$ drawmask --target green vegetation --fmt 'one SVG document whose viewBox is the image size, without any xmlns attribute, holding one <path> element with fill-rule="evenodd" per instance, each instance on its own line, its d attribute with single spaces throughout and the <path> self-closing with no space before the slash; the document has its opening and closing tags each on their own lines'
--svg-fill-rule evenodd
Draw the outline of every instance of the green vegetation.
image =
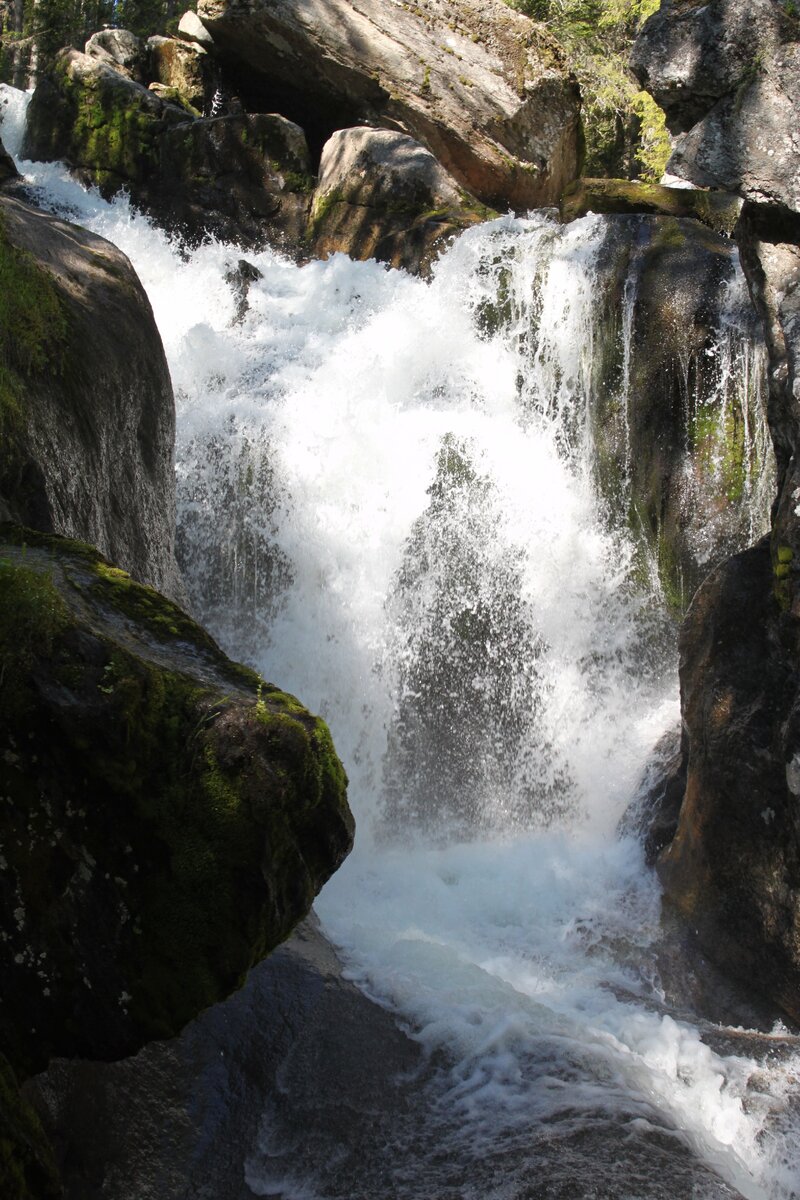
<svg viewBox="0 0 800 1200">
<path fill-rule="evenodd" d="M 36 72 L 50 66 L 57 52 L 66 45 L 82 50 L 89 36 L 107 25 L 113 25 L 145 37 L 155 34 L 173 32 L 177 22 L 174 3 L 170 0 L 17 0 L 7 13 L 5 29 L 3 25 L 3 11 L 0 5 L 0 80 L 24 88 Z M 196 3 L 186 6 L 195 9 Z"/>
<path fill-rule="evenodd" d="M 650 95 L 640 90 L 627 65 L 632 41 L 640 25 L 659 8 L 660 0 L 506 0 L 514 7 L 547 26 L 564 46 L 582 91 L 586 154 L 584 173 L 589 176 L 614 176 L 657 181 L 663 173 L 669 153 L 670 145 L 663 114 Z"/>
</svg>

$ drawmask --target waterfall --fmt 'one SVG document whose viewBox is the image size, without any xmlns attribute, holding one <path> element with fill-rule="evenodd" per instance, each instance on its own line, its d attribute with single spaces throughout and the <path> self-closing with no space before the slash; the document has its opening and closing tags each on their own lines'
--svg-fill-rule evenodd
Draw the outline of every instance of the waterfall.
<svg viewBox="0 0 800 1200">
<path fill-rule="evenodd" d="M 714 1027 L 672 1004 L 662 973 L 659 890 L 636 841 L 615 832 L 657 740 L 678 721 L 674 618 L 666 608 L 657 552 L 630 516 L 629 494 L 638 452 L 631 443 L 642 295 L 634 252 L 620 265 L 614 219 L 590 216 L 563 228 L 548 212 L 500 219 L 467 231 L 442 258 L 430 283 L 339 255 L 298 268 L 270 251 L 248 256 L 262 276 L 251 283 L 244 316 L 226 280 L 241 251 L 212 241 L 188 256 L 120 199 L 111 205 L 77 187 L 60 165 L 20 164 L 39 199 L 115 242 L 130 256 L 150 296 L 169 358 L 178 406 L 179 543 L 192 603 L 224 647 L 325 715 L 347 769 L 358 826 L 356 850 L 318 898 L 317 913 L 353 979 L 421 1042 L 433 1063 L 425 1094 L 427 1138 L 391 1160 L 393 1196 L 653 1196 L 744 1196 L 752 1200 L 790 1200 L 798 1195 L 800 1118 L 790 1096 L 800 1057 L 791 1035 Z M 765 361 L 734 255 L 700 360 L 676 354 L 676 393 L 686 405 L 686 512 L 701 511 L 709 479 L 721 479 L 732 504 L 714 503 L 721 531 L 687 523 L 690 553 L 703 562 L 715 546 L 743 546 L 767 527 L 771 471 L 763 409 Z M 381 1193 L 367 1158 L 359 1178 L 279 1148 L 267 1119 L 245 1170 L 257 1195 L 364 1198 Z M 25 104 L 7 91 L 3 138 L 15 150 Z M 613 429 L 613 487 L 598 473 L 599 444 Z M 724 452 L 733 429 L 740 450 L 733 467 Z"/>
</svg>

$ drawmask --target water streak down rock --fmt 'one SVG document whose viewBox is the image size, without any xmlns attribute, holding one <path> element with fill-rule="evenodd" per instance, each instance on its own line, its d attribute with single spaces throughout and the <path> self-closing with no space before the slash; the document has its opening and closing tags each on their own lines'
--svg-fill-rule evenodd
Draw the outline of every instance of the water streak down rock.
<svg viewBox="0 0 800 1200">
<path fill-rule="evenodd" d="M 205 0 L 197 11 L 250 110 L 279 110 L 302 126 L 318 151 L 334 130 L 363 123 L 393 128 L 411 135 L 429 149 L 458 182 L 484 203 L 521 209 L 556 202 L 565 184 L 577 174 L 579 131 L 577 86 L 567 73 L 561 52 L 542 29 L 498 0 L 428 0 L 402 5 L 386 0 L 260 0 Z"/>
</svg>

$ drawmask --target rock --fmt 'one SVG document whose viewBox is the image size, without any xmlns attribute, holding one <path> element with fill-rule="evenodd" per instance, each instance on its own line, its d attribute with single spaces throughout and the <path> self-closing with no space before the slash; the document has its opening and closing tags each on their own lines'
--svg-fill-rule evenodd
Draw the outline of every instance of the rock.
<svg viewBox="0 0 800 1200">
<path fill-rule="evenodd" d="M 310 217 L 308 246 L 316 257 L 324 257 L 339 250 L 357 259 L 376 258 L 417 273 L 456 232 L 493 214 L 462 190 L 428 150 L 405 134 L 361 127 L 337 131 L 324 146 Z"/>
<path fill-rule="evenodd" d="M 232 323 L 237 324 L 241 323 L 249 309 L 249 291 L 252 284 L 263 278 L 263 273 L 253 264 L 244 259 L 239 259 L 235 267 L 229 267 L 224 276 L 226 282 L 230 286 L 236 301 L 236 312 Z"/>
<path fill-rule="evenodd" d="M 143 204 L 164 224 L 195 238 L 209 232 L 242 245 L 259 245 L 267 241 L 291 252 L 303 246 L 313 187 L 309 151 L 302 129 L 275 113 L 213 118 L 174 126 L 162 136 L 159 174 L 142 195 Z"/>
<path fill-rule="evenodd" d="M 57 532 L 91 542 L 141 580 L 177 597 L 183 595 L 175 558 L 174 406 L 167 364 L 148 300 L 126 256 L 105 240 L 7 196 L 0 198 L 0 520 L 12 519 L 47 532 Z"/>
<path fill-rule="evenodd" d="M 194 11 L 189 10 L 182 15 L 178 24 L 178 35 L 186 41 L 193 42 L 207 48 L 213 46 L 213 39 L 210 34 Z"/>
<path fill-rule="evenodd" d="M 50 72 L 39 81 L 29 106 L 22 156 L 40 161 L 62 160 L 75 169 L 81 178 L 97 185 L 106 196 L 111 195 L 124 185 L 146 185 L 159 171 L 161 136 L 168 127 L 187 120 L 187 113 L 178 106 L 164 102 L 153 93 L 97 59 L 68 49 L 60 52 Z"/>
<path fill-rule="evenodd" d="M 0 1044 L 15 1070 L 28 1075 L 59 1055 L 110 1059 L 135 1052 L 149 1040 L 173 1036 L 194 1016 L 242 985 L 246 971 L 286 937 L 352 846 L 353 822 L 346 801 L 346 779 L 324 724 L 293 699 L 227 659 L 208 635 L 178 608 L 81 544 L 5 526 L 0 549 L 0 640 L 4 666 L 0 688 L 0 841 L 2 857 Z"/>
<path fill-rule="evenodd" d="M 250 972 L 244 988 L 202 1015 L 173 1042 L 149 1044 L 133 1059 L 111 1064 L 58 1061 L 25 1089 L 53 1140 L 69 1196 L 144 1200 L 153 1197 L 214 1196 L 215 1200 L 239 1200 L 252 1195 L 244 1180 L 244 1163 L 259 1150 L 260 1132 L 266 1121 L 295 1153 L 321 1162 L 323 1146 L 340 1171 L 355 1168 L 364 1155 L 396 1136 L 398 1124 L 414 1123 L 427 1074 L 421 1047 L 402 1032 L 386 1010 L 370 1002 L 343 974 L 338 958 L 312 919 L 301 924 L 289 940 Z M 95 1135 L 98 1126 L 105 1130 L 101 1144 Z"/>
<path fill-rule="evenodd" d="M 675 613 L 682 613 L 710 567 L 762 534 L 774 486 L 774 462 L 765 417 L 757 352 L 744 359 L 726 330 L 733 324 L 757 347 L 761 334 L 743 286 L 737 302 L 735 244 L 691 219 L 658 216 L 606 217 L 608 230 L 603 251 L 605 288 L 603 306 L 613 317 L 604 326 L 606 339 L 595 350 L 599 375 L 593 411 L 593 435 L 598 481 L 614 512 L 627 512 L 633 533 L 644 537 L 660 576 L 666 600 Z M 628 359 L 620 364 L 619 312 L 628 328 Z M 731 354 L 727 373 L 721 355 Z"/>
<path fill-rule="evenodd" d="M 735 232 L 742 263 L 756 310 L 763 322 L 770 361 L 769 386 L 769 423 L 778 463 L 779 489 L 783 488 L 792 458 L 800 444 L 800 216 L 789 212 L 747 202 Z M 790 535 L 785 527 L 793 512 L 790 503 L 798 480 L 786 485 L 786 501 L 781 510 L 781 540 L 784 544 L 789 537 L 800 554 L 800 532 Z"/>
<path fill-rule="evenodd" d="M 63 1194 L 52 1151 L 37 1115 L 31 1105 L 20 1096 L 15 1076 L 6 1059 L 0 1053 L 0 1192 L 5 1200 L 58 1200 Z"/>
<path fill-rule="evenodd" d="M 278 115 L 260 114 L 197 119 L 181 107 L 128 80 L 107 67 L 72 50 L 60 53 L 52 73 L 41 80 L 30 103 L 24 154 L 39 160 L 63 159 L 108 196 L 125 185 L 135 203 L 169 229 L 197 242 L 209 234 L 244 245 L 262 245 L 267 241 L 293 251 L 303 245 L 313 183 L 308 147 L 300 127 Z"/>
<path fill-rule="evenodd" d="M 461 186 L 487 204 L 521 209 L 554 202 L 577 172 L 579 132 L 577 87 L 566 70 L 561 51 L 544 30 L 498 0 L 435 0 L 401 5 L 388 0 L 307 0 L 300 7 L 292 0 L 241 0 L 203 0 L 197 12 L 212 36 L 219 59 L 235 79 L 248 108 L 280 111 L 304 127 L 313 149 L 319 150 L 335 130 L 364 123 L 395 128 L 412 136 L 430 150 Z"/>
<path fill-rule="evenodd" d="M 800 708 L 793 658 L 797 651 L 796 620 L 782 616 L 768 544 L 765 540 L 717 568 L 698 591 L 686 616 L 680 639 L 682 715 L 688 742 L 687 786 L 676 835 L 658 862 L 666 897 L 684 917 L 708 957 L 728 973 L 773 1001 L 795 1020 L 800 1019 L 800 770 Z"/>
<path fill-rule="evenodd" d="M 182 100 L 195 111 L 194 115 L 200 116 L 206 106 L 206 79 L 205 62 L 207 55 L 203 47 L 193 43 L 161 36 L 153 36 L 147 40 L 148 77 L 153 83 L 157 83 L 178 93 Z"/>
<path fill-rule="evenodd" d="M 613 1126 L 620 1114 L 596 1111 L 591 1122 L 528 1125 L 524 1148 L 507 1126 L 486 1142 L 464 1137 L 463 1111 L 452 1103 L 453 1065 L 443 1050 L 432 1053 L 398 1027 L 391 1012 L 371 1002 L 345 977 L 331 946 L 309 921 L 251 974 L 243 990 L 199 1018 L 174 1042 L 148 1045 L 135 1059 L 109 1064 L 59 1061 L 23 1089 L 54 1142 L 69 1200 L 251 1200 L 254 1195 L 324 1196 L 339 1200 L 496 1195 L 498 1177 L 508 1200 L 575 1196 L 575 1179 L 593 1178 L 601 1196 L 640 1195 L 654 1195 L 652 1180 L 663 1183 L 663 1196 L 703 1195 L 704 1200 L 743 1200 L 657 1121 L 637 1123 L 626 1138 L 623 1164 Z M 534 1048 L 529 1066 L 552 1074 L 553 1046 L 545 1036 L 543 1048 Z M 720 1053 L 742 1052 L 743 1047 L 726 1045 Z M 531 1191 L 531 1177 L 547 1182 Z"/>
<path fill-rule="evenodd" d="M 737 192 L 748 200 L 769 204 L 778 204 L 800 212 L 800 41 L 769 52 L 764 51 L 751 78 L 741 84 L 736 92 L 723 98 L 706 116 L 679 139 L 667 166 L 669 171 L 698 185 Z"/>
<path fill-rule="evenodd" d="M 626 811 L 620 823 L 621 835 L 638 837 L 643 842 L 646 864 L 652 867 L 663 849 L 670 844 L 675 835 L 686 786 L 686 743 L 680 728 L 664 735 L 654 749 L 651 760 L 637 789 L 637 796 Z"/>
<path fill-rule="evenodd" d="M 111 67 L 136 82 L 143 82 L 142 65 L 143 54 L 141 40 L 135 35 L 123 29 L 107 28 L 93 34 L 86 43 L 84 49 L 85 54 Z"/>
<path fill-rule="evenodd" d="M 19 178 L 19 174 L 11 157 L 5 149 L 5 148 L 0 140 L 0 186 L 10 181 Z"/>
<path fill-rule="evenodd" d="M 696 219 L 718 233 L 731 237 L 744 204 L 740 197 L 729 194 L 663 186 L 626 180 L 580 178 L 566 188 L 560 200 L 560 219 L 566 223 L 592 212 L 625 214 L 644 213 Z"/>
<path fill-rule="evenodd" d="M 700 186 L 735 192 L 750 200 L 800 209 L 800 22 L 772 0 L 714 0 L 701 6 L 676 0 L 664 0 L 658 12 L 647 21 L 634 45 L 631 64 L 640 81 L 665 111 L 671 131 L 680 134 L 667 171 Z"/>
</svg>

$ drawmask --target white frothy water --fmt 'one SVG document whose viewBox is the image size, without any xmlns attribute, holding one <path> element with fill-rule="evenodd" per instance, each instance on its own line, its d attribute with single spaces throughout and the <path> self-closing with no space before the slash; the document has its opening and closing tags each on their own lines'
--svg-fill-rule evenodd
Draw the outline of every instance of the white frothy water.
<svg viewBox="0 0 800 1200">
<path fill-rule="evenodd" d="M 599 1113 L 619 1123 L 620 1145 L 653 1129 L 677 1139 L 750 1200 L 787 1200 L 800 1194 L 796 1120 L 788 1105 L 800 1055 L 713 1050 L 703 1028 L 669 1012 L 658 977 L 659 893 L 635 842 L 613 832 L 656 741 L 677 719 L 676 683 L 658 596 L 636 571 L 637 549 L 597 497 L 591 466 L 595 325 L 592 300 L 604 222 L 588 217 L 562 231 L 548 216 L 502 220 L 468 232 L 444 257 L 431 284 L 340 256 L 299 269 L 269 252 L 248 256 L 264 276 L 250 288 L 248 313 L 238 326 L 227 274 L 239 256 L 235 248 L 210 243 L 186 258 L 122 200 L 110 205 L 80 189 L 60 166 L 21 165 L 51 204 L 125 249 L 148 290 L 168 354 L 178 401 L 178 471 L 183 554 L 199 606 L 230 652 L 249 661 L 326 717 L 347 768 L 358 825 L 357 849 L 320 895 L 317 911 L 358 985 L 401 1016 L 424 1046 L 447 1057 L 440 1103 L 457 1116 L 463 1139 L 454 1150 L 476 1158 L 501 1142 L 523 1160 L 543 1129 L 590 1130 Z M 719 339 L 720 393 L 731 404 L 733 363 L 761 352 L 732 326 Z M 636 288 L 629 285 L 622 329 L 622 403 L 630 403 L 628 361 Z M 18 151 L 25 103 L 5 91 L 4 143 Z M 265 1156 L 255 1155 L 247 1176 L 256 1193 L 280 1194 Z M 746 380 L 742 403 L 748 438 L 764 437 L 749 406 L 756 383 Z M 326 1196 L 324 1170 L 290 1194 Z M 600 1196 L 627 1196 L 623 1175 L 598 1184 Z"/>
</svg>

